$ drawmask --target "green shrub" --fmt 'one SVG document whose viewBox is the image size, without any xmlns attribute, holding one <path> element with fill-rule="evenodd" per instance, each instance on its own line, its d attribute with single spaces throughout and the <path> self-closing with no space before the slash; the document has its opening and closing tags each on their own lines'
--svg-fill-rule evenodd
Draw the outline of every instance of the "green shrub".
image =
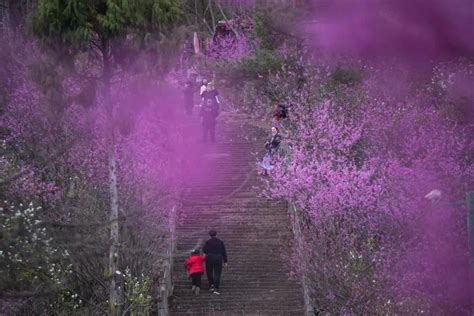
<svg viewBox="0 0 474 316">
<path fill-rule="evenodd" d="M 347 85 L 352 86 L 357 84 L 361 82 L 361 74 L 358 70 L 349 68 L 336 67 L 334 71 L 332 72 L 330 80 L 330 84 L 335 85 Z"/>
</svg>

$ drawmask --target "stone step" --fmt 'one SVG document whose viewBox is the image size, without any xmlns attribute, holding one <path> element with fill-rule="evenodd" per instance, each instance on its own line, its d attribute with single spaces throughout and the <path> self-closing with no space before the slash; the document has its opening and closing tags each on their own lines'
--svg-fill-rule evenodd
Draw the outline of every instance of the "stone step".
<svg viewBox="0 0 474 316">
<path fill-rule="evenodd" d="M 243 310 L 257 311 L 260 309 L 268 309 L 275 308 L 275 306 L 279 306 L 279 308 L 290 308 L 293 310 L 299 309 L 298 310 L 302 311 L 301 304 L 303 303 L 299 300 L 289 298 L 286 302 L 284 298 L 268 300 L 259 297 L 252 301 L 245 298 L 230 300 L 228 295 L 225 295 L 223 291 L 219 297 L 225 299 L 224 303 L 217 300 L 211 302 L 204 300 L 204 293 L 197 296 L 190 293 L 189 294 L 193 299 L 176 301 L 173 302 L 177 310 L 186 311 L 192 309 L 193 310 L 197 308 L 204 311 L 210 307 L 213 307 L 222 310 L 239 310 L 240 308 Z M 209 294 L 205 293 L 209 296 L 217 296 L 214 294 Z"/>
<path fill-rule="evenodd" d="M 277 282 L 269 283 L 259 283 L 255 281 L 244 280 L 240 282 L 237 280 L 230 280 L 223 275 L 220 286 L 220 289 L 230 295 L 234 295 L 236 298 L 245 297 L 251 300 L 259 295 L 263 298 L 269 299 L 277 297 L 289 295 L 294 298 L 300 298 L 298 291 L 294 290 L 298 288 L 290 282 L 285 282 L 281 283 Z M 184 292 L 186 296 L 190 296 L 191 281 L 181 280 L 183 281 L 175 283 L 175 288 L 174 295 Z M 202 289 L 206 291 L 209 287 L 207 279 L 203 278 L 202 283 Z M 276 289 L 274 287 L 279 284 L 283 285 Z"/>
<path fill-rule="evenodd" d="M 299 284 L 288 278 L 288 268 L 284 255 L 289 249 L 291 234 L 288 228 L 288 208 L 286 202 L 270 200 L 261 195 L 264 185 L 257 173 L 257 164 L 264 151 L 262 133 L 247 125 L 245 121 L 230 121 L 217 125 L 217 144 L 202 145 L 200 154 L 190 158 L 190 165 L 194 166 L 185 182 L 187 186 L 178 215 L 176 255 L 174 261 L 173 279 L 175 288 L 171 306 L 171 315 L 303 315 L 303 298 Z M 216 229 L 219 237 L 225 242 L 230 265 L 223 270 L 221 289 L 222 295 L 216 296 L 204 291 L 197 297 L 190 292 L 190 281 L 182 263 L 192 248 L 208 239 L 207 231 L 212 228 Z M 192 118 L 187 119 L 189 133 L 193 126 L 197 129 L 201 127 Z M 197 130 L 195 135 L 189 138 L 198 140 L 201 131 Z M 202 279 L 204 288 L 208 285 L 205 274 Z"/>
<path fill-rule="evenodd" d="M 294 282 L 285 278 L 281 279 L 276 276 L 270 280 L 248 279 L 232 279 L 227 275 L 223 274 L 220 288 L 228 292 L 236 292 L 241 293 L 242 289 L 246 291 L 241 295 L 248 295 L 257 293 L 264 294 L 268 292 L 274 294 L 291 292 L 294 293 L 297 288 Z M 174 293 L 180 293 L 181 290 L 188 292 L 191 287 L 191 282 L 188 278 L 176 280 Z M 203 289 L 204 288 L 208 289 L 208 282 L 206 277 L 204 276 L 202 280 Z M 295 295 L 299 295 L 297 290 Z M 280 284 L 282 286 L 275 287 Z"/>
<path fill-rule="evenodd" d="M 250 283 L 256 285 L 260 288 L 263 288 L 269 286 L 275 286 L 275 284 L 292 284 L 294 281 L 287 281 L 286 270 L 281 269 L 270 272 L 265 273 L 265 271 L 251 271 L 244 269 L 236 269 L 234 270 L 227 270 L 227 276 L 222 275 L 226 280 L 231 281 L 232 286 L 242 285 L 245 286 L 245 283 Z M 183 282 L 188 284 L 189 279 L 185 270 L 183 266 L 183 268 L 173 270 L 177 273 L 176 280 L 177 284 L 183 285 L 183 283 L 179 283 L 179 281 Z M 203 280 L 207 280 L 204 274 Z M 235 276 L 230 276 L 230 274 L 235 274 Z"/>
<path fill-rule="evenodd" d="M 299 307 L 301 308 L 302 300 L 291 298 L 286 299 L 283 297 L 279 297 L 279 299 L 269 299 L 258 296 L 250 300 L 247 296 L 241 296 L 239 297 L 234 294 L 227 293 L 222 290 L 220 295 L 218 296 L 214 294 L 202 292 L 200 295 L 193 295 L 190 290 L 184 300 L 183 298 L 172 300 L 177 309 L 183 310 L 190 307 L 207 308 L 211 306 L 219 308 L 233 308 L 238 310 L 240 308 L 245 309 L 249 307 L 255 310 L 262 308 L 266 309 L 276 307 L 274 306 L 279 306 L 280 308 L 289 307 L 296 309 Z M 230 298 L 234 298 L 231 301 Z"/>
<path fill-rule="evenodd" d="M 274 309 L 276 308 L 270 309 L 260 309 L 256 312 L 243 311 L 239 312 L 240 311 L 235 310 L 231 312 L 227 309 L 221 310 L 217 309 L 207 310 L 202 311 L 194 308 L 192 312 L 183 311 L 173 312 L 172 311 L 171 315 L 182 316 L 186 315 L 201 316 L 206 316 L 210 315 L 217 316 L 233 316 L 237 315 L 254 316 L 265 316 L 269 315 L 274 316 L 286 316 L 305 315 L 300 308 L 292 309 L 286 308 L 284 312 L 279 308 Z"/>
</svg>

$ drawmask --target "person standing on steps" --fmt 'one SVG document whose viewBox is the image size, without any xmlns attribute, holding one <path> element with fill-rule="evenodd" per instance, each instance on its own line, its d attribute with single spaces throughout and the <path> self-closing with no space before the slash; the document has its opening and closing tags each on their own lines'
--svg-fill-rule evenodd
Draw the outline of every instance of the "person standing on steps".
<svg viewBox="0 0 474 316">
<path fill-rule="evenodd" d="M 215 236 L 218 234 L 215 230 L 210 230 L 209 234 L 211 238 L 206 242 L 203 248 L 203 251 L 206 255 L 206 272 L 210 287 L 209 291 L 217 295 L 220 295 L 219 288 L 223 264 L 227 267 L 227 256 L 225 246 L 223 242 Z"/>
<path fill-rule="evenodd" d="M 207 85 L 206 90 L 200 94 L 202 98 L 201 103 L 204 103 L 208 100 L 206 99 L 211 99 L 215 104 L 217 107 L 217 109 L 219 109 L 220 101 L 218 95 L 219 95 L 218 90 L 217 90 L 212 82 L 209 82 Z"/>
<path fill-rule="evenodd" d="M 206 91 L 206 90 L 208 83 L 207 79 L 203 79 L 202 82 L 202 84 L 200 88 L 200 96 L 202 97 L 203 92 Z"/>
<path fill-rule="evenodd" d="M 194 105 L 193 94 L 193 89 L 192 85 L 188 80 L 185 84 L 185 86 L 183 92 L 183 101 L 185 110 L 187 115 L 191 115 L 192 113 L 192 109 Z"/>
<path fill-rule="evenodd" d="M 206 143 L 209 135 L 212 143 L 215 143 L 215 133 L 216 119 L 218 115 L 218 108 L 215 102 L 211 99 L 207 99 L 205 103 L 201 108 L 200 115 L 202 117 L 203 133 L 203 142 Z"/>
<path fill-rule="evenodd" d="M 192 290 L 195 295 L 199 294 L 201 286 L 201 278 L 204 272 L 204 268 L 203 264 L 205 260 L 205 256 L 201 255 L 199 249 L 193 249 L 190 256 L 185 261 L 185 267 L 188 272 L 188 276 L 192 281 Z"/>
<path fill-rule="evenodd" d="M 273 126 L 272 129 L 272 136 L 266 141 L 265 146 L 266 153 L 262 160 L 260 164 L 263 169 L 263 173 L 264 175 L 268 175 L 268 171 L 272 170 L 274 166 L 272 164 L 272 158 L 277 151 L 281 142 L 282 138 L 277 127 Z"/>
</svg>

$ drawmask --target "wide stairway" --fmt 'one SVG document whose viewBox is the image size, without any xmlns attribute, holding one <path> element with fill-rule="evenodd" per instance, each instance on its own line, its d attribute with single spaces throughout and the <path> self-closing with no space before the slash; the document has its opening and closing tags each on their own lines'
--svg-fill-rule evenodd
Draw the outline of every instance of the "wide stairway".
<svg viewBox="0 0 474 316">
<path fill-rule="evenodd" d="M 303 297 L 301 287 L 297 282 L 288 279 L 288 270 L 281 255 L 288 251 L 292 236 L 288 228 L 287 203 L 269 200 L 261 196 L 262 183 L 256 171 L 256 157 L 262 156 L 262 148 L 265 135 L 257 128 L 248 124 L 244 117 L 236 114 L 224 113 L 219 119 L 216 144 L 203 144 L 195 147 L 187 158 L 186 166 L 191 166 L 187 183 L 187 190 L 183 197 L 183 206 L 180 211 L 177 232 L 177 253 L 175 257 L 173 276 L 174 292 L 171 301 L 171 315 L 303 315 Z M 202 280 L 203 286 L 200 295 L 194 295 L 191 291 L 191 283 L 187 276 L 183 262 L 193 248 L 204 243 L 208 238 L 207 231 L 214 228 L 218 233 L 217 237 L 225 241 L 228 257 L 228 267 L 223 270 L 220 289 L 221 295 L 209 294 L 207 278 L 204 273 Z M 185 139 L 191 143 L 199 143 L 200 136 L 200 127 L 196 117 L 189 117 L 187 122 Z"/>
</svg>

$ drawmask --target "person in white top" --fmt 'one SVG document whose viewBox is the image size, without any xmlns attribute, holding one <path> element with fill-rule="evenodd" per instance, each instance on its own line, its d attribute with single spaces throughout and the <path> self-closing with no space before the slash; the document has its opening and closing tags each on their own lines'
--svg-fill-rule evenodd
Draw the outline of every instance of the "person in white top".
<svg viewBox="0 0 474 316">
<path fill-rule="evenodd" d="M 208 81 L 205 79 L 203 79 L 202 84 L 202 86 L 200 88 L 200 96 L 202 97 L 203 92 L 206 91 L 207 85 L 208 85 Z"/>
</svg>

